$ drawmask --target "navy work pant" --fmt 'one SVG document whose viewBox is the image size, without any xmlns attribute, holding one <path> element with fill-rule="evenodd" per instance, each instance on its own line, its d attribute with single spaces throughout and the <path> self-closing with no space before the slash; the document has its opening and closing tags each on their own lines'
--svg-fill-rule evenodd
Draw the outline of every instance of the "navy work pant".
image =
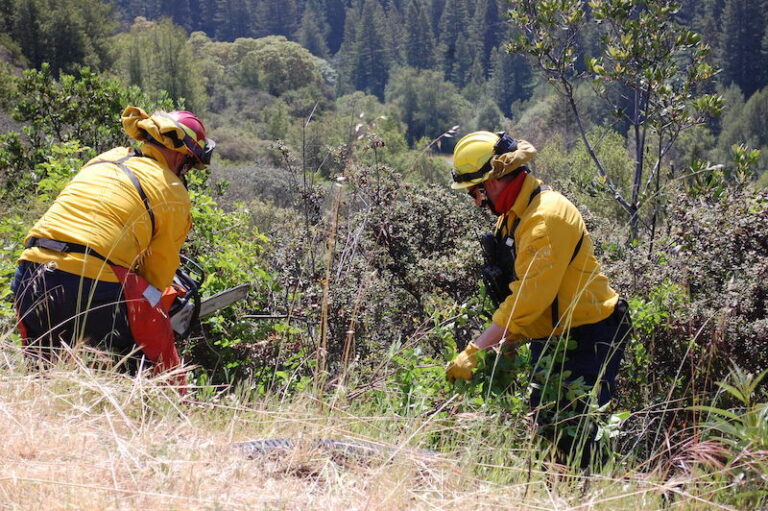
<svg viewBox="0 0 768 511">
<path fill-rule="evenodd" d="M 25 345 L 28 353 L 43 360 L 50 360 L 61 348 L 62 342 L 72 347 L 81 340 L 91 345 L 110 350 L 125 356 L 136 348 L 131 334 L 120 283 L 105 282 L 84 277 L 23 260 L 17 268 L 11 288 L 14 293 L 16 309 L 26 331 Z"/>
<path fill-rule="evenodd" d="M 631 328 L 628 306 L 625 300 L 619 300 L 612 314 L 602 321 L 573 328 L 562 338 L 532 341 L 531 348 L 533 369 L 532 378 L 534 385 L 530 400 L 531 408 L 538 408 L 537 421 L 543 435 L 556 443 L 560 451 L 566 455 L 580 454 L 580 465 L 587 466 L 593 453 L 597 429 L 590 415 L 595 407 L 607 404 L 616 393 L 616 379 L 626 343 L 629 339 Z"/>
</svg>

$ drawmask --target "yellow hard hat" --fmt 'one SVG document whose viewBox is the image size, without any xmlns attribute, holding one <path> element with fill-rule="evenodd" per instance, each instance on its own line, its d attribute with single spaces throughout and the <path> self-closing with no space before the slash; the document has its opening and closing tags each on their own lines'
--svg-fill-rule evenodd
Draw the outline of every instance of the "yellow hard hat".
<svg viewBox="0 0 768 511">
<path fill-rule="evenodd" d="M 476 131 L 461 138 L 457 143 L 454 149 L 452 176 L 454 181 L 451 185 L 453 189 L 465 189 L 480 183 L 488 179 L 488 174 L 492 169 L 490 161 L 494 155 L 499 154 L 495 148 L 503 137 L 496 133 L 485 131 Z"/>
<path fill-rule="evenodd" d="M 476 131 L 461 138 L 455 146 L 452 173 L 453 182 L 451 186 L 454 189 L 466 189 L 490 179 L 497 179 L 516 170 L 529 161 L 536 153 L 535 148 L 526 141 L 514 139 L 505 132 L 497 133 L 485 131 Z M 494 160 L 495 156 L 507 155 L 505 157 Z"/>
</svg>

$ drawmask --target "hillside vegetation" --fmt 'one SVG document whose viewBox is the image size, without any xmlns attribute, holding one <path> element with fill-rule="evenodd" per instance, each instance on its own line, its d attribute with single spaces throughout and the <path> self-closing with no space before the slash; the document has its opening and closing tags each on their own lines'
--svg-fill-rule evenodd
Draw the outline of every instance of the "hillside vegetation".
<svg viewBox="0 0 768 511">
<path fill-rule="evenodd" d="M 0 297 L 0 436 L 0 494 L 8 509 L 478 509 L 762 509 L 768 504 L 768 194 L 765 189 L 768 136 L 765 13 L 748 2 L 584 1 L 271 0 L 201 1 L 0 0 Z M 193 109 L 205 122 L 218 148 L 210 169 L 189 174 L 194 228 L 183 250 L 205 269 L 204 297 L 243 282 L 254 283 L 247 300 L 204 320 L 180 346 L 194 389 L 186 398 L 148 374 L 132 380 L 111 366 L 109 355 L 77 347 L 59 366 L 41 374 L 23 358 L 9 288 L 26 232 L 85 161 L 109 147 L 129 144 L 118 123 L 126 104 L 151 110 Z M 454 386 L 445 381 L 444 365 L 486 326 L 493 308 L 481 285 L 479 235 L 492 229 L 493 220 L 474 209 L 469 198 L 449 189 L 451 152 L 455 139 L 476 129 L 505 130 L 539 148 L 531 170 L 580 207 L 611 285 L 629 300 L 635 329 L 620 372 L 618 401 L 599 418 L 605 465 L 584 471 L 556 464 L 551 447 L 538 437 L 527 405 L 530 352 L 524 346 L 513 361 L 489 351 L 471 382 Z M 251 459 L 233 443 L 288 438 L 294 447 Z M 317 446 L 317 438 L 379 446 L 363 456 Z"/>
</svg>

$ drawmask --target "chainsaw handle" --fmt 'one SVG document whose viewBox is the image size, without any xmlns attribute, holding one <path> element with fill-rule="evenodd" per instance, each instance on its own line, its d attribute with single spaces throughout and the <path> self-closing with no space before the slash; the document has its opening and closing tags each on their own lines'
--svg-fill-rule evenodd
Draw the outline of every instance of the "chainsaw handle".
<svg viewBox="0 0 768 511">
<path fill-rule="evenodd" d="M 201 296 L 199 290 L 206 277 L 206 273 L 198 263 L 186 256 L 180 255 L 181 264 L 177 270 L 174 279 L 174 284 L 186 290 L 186 295 L 177 297 L 169 312 L 172 319 L 177 314 L 181 313 L 189 308 L 188 304 L 192 306 L 192 310 L 188 320 L 182 332 L 176 332 L 178 341 L 185 339 L 189 336 L 194 325 L 198 323 L 201 303 Z"/>
</svg>

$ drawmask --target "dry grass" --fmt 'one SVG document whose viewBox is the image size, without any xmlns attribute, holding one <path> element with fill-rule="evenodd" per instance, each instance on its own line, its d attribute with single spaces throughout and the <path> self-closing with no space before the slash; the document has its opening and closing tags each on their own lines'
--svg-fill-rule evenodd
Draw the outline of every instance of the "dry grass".
<svg viewBox="0 0 768 511">
<path fill-rule="evenodd" d="M 318 403 L 308 396 L 250 402 L 232 393 L 204 402 L 183 399 L 159 381 L 98 372 L 76 365 L 60 366 L 43 374 L 26 369 L 16 349 L 7 344 L 0 346 L 0 509 L 43 509 L 47 510 L 94 509 L 337 509 L 352 510 L 451 509 L 658 509 L 664 492 L 677 494 L 675 509 L 708 509 L 706 500 L 686 494 L 676 486 L 661 487 L 640 477 L 577 477 L 532 471 L 512 453 L 505 457 L 503 446 L 484 445 L 477 421 L 455 433 L 463 439 L 456 451 L 430 459 L 410 449 L 436 427 L 426 418 L 409 421 L 385 415 L 354 415 L 337 402 Z M 293 450 L 250 459 L 230 446 L 234 442 L 271 438 L 337 438 L 376 442 L 388 448 L 379 456 L 361 459 L 312 447 L 308 441 Z M 476 455 L 481 449 L 497 450 L 507 462 L 499 465 L 476 463 Z"/>
</svg>

